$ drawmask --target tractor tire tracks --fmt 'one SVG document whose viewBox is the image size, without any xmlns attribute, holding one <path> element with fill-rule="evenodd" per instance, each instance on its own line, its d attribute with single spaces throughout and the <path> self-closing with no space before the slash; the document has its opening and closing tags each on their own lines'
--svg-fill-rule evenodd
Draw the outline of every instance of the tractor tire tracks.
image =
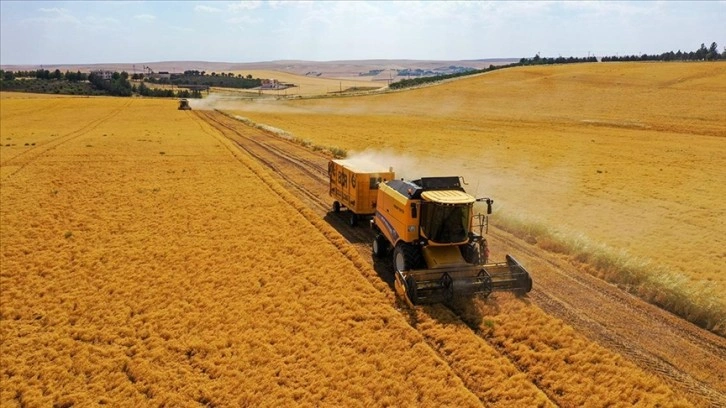
<svg viewBox="0 0 726 408">
<path fill-rule="evenodd" d="M 514 253 L 530 270 L 536 285 L 528 298 L 545 312 L 562 320 L 593 341 L 629 359 L 645 371 L 658 375 L 697 406 L 726 406 L 726 340 L 681 319 L 585 272 L 566 257 L 546 252 L 494 227 L 490 227 L 490 246 L 495 253 Z M 383 261 L 370 259 L 372 236 L 370 229 L 349 227 L 342 217 L 329 211 L 327 164 L 328 158 L 305 147 L 244 124 L 219 112 L 195 111 L 197 115 L 269 169 L 287 189 L 294 193 L 358 249 L 365 259 L 369 259 L 382 280 L 392 287 L 393 279 L 390 267 Z M 520 370 L 526 373 L 523 367 L 518 366 L 514 356 L 507 356 L 505 350 L 483 337 L 478 329 L 459 316 L 477 337 L 493 346 Z M 557 399 L 549 390 L 541 389 L 553 404 Z"/>
<path fill-rule="evenodd" d="M 93 120 L 84 124 L 79 128 L 58 137 L 48 142 L 32 147 L 9 158 L 0 163 L 0 167 L 13 166 L 19 166 L 8 174 L 6 178 L 12 177 L 30 164 L 62 145 L 89 133 L 105 122 L 113 118 L 130 105 L 133 102 L 129 100 L 124 105 L 104 116 Z"/>
<path fill-rule="evenodd" d="M 317 215 L 322 217 L 351 244 L 355 247 L 362 258 L 368 260 L 379 275 L 375 277 L 365 276 L 369 279 L 379 278 L 386 283 L 393 293 L 393 273 L 389 262 L 373 260 L 371 254 L 371 243 L 374 236 L 371 230 L 359 227 L 350 227 L 341 215 L 330 212 L 327 196 L 327 164 L 328 158 L 314 152 L 312 160 L 304 158 L 312 152 L 304 147 L 242 124 L 235 120 L 219 113 L 200 111 L 197 114 L 230 141 L 272 171 L 271 175 L 287 189 L 302 199 Z M 460 361 L 454 362 L 440 351 L 442 341 L 436 337 L 435 333 L 426 333 L 417 327 L 415 314 L 399 304 L 396 298 L 398 308 L 414 328 L 419 331 L 426 342 L 474 394 L 480 397 L 484 406 L 491 403 L 482 397 L 484 387 L 463 374 L 475 368 Z M 443 316 L 446 321 L 458 323 L 462 327 L 468 327 L 452 310 L 440 305 L 433 305 L 429 311 Z M 546 390 L 539 389 L 532 382 L 530 393 L 541 395 L 540 400 L 546 400 L 549 407 L 558 405 L 548 397 Z M 471 330 L 467 340 L 476 348 L 476 343 L 487 343 L 475 331 Z M 311 178 L 312 183 L 299 177 Z M 514 363 L 509 361 L 512 366 L 518 369 Z M 503 359 L 510 360 L 504 354 Z M 481 364 L 478 360 L 473 364 Z"/>
</svg>

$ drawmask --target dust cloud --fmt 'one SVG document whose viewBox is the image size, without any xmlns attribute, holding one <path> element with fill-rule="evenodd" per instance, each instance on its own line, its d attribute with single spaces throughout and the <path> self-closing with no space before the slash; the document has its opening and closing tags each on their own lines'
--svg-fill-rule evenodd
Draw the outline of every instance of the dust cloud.
<svg viewBox="0 0 726 408">
<path fill-rule="evenodd" d="M 189 102 L 193 110 L 204 110 L 227 109 L 234 109 L 241 106 L 240 102 L 234 99 L 239 99 L 237 98 L 226 97 L 222 95 L 216 95 L 214 94 L 201 99 L 190 99 Z"/>
<path fill-rule="evenodd" d="M 386 169 L 392 166 L 397 179 L 414 180 L 423 177 L 452 176 L 462 177 L 465 183 L 464 188 L 473 195 L 479 194 L 480 187 L 484 187 L 483 183 L 459 158 L 448 156 L 439 157 L 433 156 L 423 156 L 403 153 L 390 150 L 367 149 L 360 152 L 349 152 L 346 160 L 356 167 L 362 169 Z"/>
</svg>

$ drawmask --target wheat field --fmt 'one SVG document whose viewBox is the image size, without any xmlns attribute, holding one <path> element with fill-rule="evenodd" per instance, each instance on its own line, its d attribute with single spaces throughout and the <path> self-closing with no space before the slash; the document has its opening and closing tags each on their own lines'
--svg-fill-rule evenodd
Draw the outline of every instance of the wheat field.
<svg viewBox="0 0 726 408">
<path fill-rule="evenodd" d="M 350 156 L 364 156 L 394 167 L 401 176 L 414 178 L 440 174 L 465 176 L 470 191 L 496 199 L 494 223 L 509 219 L 525 225 L 536 225 L 540 234 L 529 239 L 555 251 L 580 253 L 582 248 L 605 255 L 584 255 L 604 266 L 600 274 L 630 286 L 633 278 L 621 270 L 624 263 L 637 274 L 643 296 L 686 317 L 708 309 L 709 316 L 698 323 L 725 334 L 726 323 L 723 319 L 726 305 L 719 294 L 726 290 L 726 206 L 721 198 L 726 192 L 726 143 L 726 65 L 718 63 L 604 63 L 512 68 L 405 92 L 335 99 L 242 102 L 220 108 L 257 123 L 283 129 L 292 137 L 314 144 L 347 150 Z M 681 304 L 684 297 L 700 303 L 694 311 Z"/>
<path fill-rule="evenodd" d="M 246 76 L 251 74 L 254 78 L 271 79 L 275 79 L 282 83 L 289 83 L 296 86 L 281 90 L 266 90 L 260 91 L 255 89 L 239 91 L 243 93 L 250 93 L 254 94 L 261 93 L 268 95 L 295 97 L 307 97 L 317 95 L 335 94 L 354 89 L 363 89 L 370 90 L 383 88 L 386 84 L 379 82 L 374 82 L 365 77 L 361 77 L 361 79 L 350 78 L 340 79 L 319 77 L 314 74 L 306 75 L 299 75 L 279 71 L 261 70 L 244 70 L 240 71 L 234 71 L 233 74 Z"/>
<path fill-rule="evenodd" d="M 256 173 L 250 158 L 231 153 L 228 143 L 214 136 L 204 123 L 177 109 L 174 101 L 132 101 L 120 99 L 49 99 L 42 99 L 24 115 L 27 100 L 3 100 L 2 135 L 17 143 L 3 151 L 2 222 L 2 405 L 104 404 L 184 406 L 196 401 L 201 405 L 238 406 L 333 405 L 337 406 L 454 403 L 472 407 L 478 402 L 389 303 L 325 237 Z M 25 141 L 36 141 L 35 149 L 48 149 L 40 155 L 25 147 Z M 65 143 L 49 146 L 55 138 L 66 138 Z"/>
<path fill-rule="evenodd" d="M 470 306 L 487 312 L 485 321 L 472 316 L 465 324 L 446 310 L 437 308 L 416 310 L 414 319 L 398 309 L 393 294 L 353 246 L 275 181 L 272 175 L 192 112 L 176 110 L 176 101 L 146 99 L 74 98 L 1 94 L 0 200 L 0 405 L 5 406 L 439 406 L 578 406 L 604 400 L 613 406 L 648 405 L 690 405 L 661 381 L 615 354 L 606 351 L 532 305 L 504 296 L 496 301 L 502 311 L 486 311 L 487 304 Z M 462 305 L 464 317 L 478 313 Z M 480 324 L 483 338 L 469 327 Z"/>
</svg>

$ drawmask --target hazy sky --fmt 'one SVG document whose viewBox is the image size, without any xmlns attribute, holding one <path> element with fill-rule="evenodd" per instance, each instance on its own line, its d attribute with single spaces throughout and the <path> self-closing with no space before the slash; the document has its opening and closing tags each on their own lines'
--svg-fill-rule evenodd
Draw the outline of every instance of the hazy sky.
<svg viewBox="0 0 726 408">
<path fill-rule="evenodd" d="M 115 2 L 101 1 L 1 1 L 0 5 L 0 64 L 129 63 L 181 60 L 248 62 L 290 59 L 323 61 L 362 59 L 427 59 L 450 60 L 508 57 L 530 57 L 539 52 L 542 57 L 660 53 L 672 50 L 693 51 L 703 43 L 708 47 L 714 40 L 722 51 L 726 43 L 726 1 L 553 2 L 497 1 L 493 2 L 377 1 L 311 1 L 174 2 L 164 1 Z"/>
</svg>

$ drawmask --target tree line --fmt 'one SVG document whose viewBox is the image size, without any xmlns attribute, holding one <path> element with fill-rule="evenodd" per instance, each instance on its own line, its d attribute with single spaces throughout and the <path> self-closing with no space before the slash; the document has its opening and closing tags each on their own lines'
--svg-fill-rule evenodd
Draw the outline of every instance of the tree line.
<svg viewBox="0 0 726 408">
<path fill-rule="evenodd" d="M 521 58 L 519 62 L 498 66 L 490 65 L 488 68 L 452 74 L 406 79 L 391 83 L 388 88 L 395 89 L 401 89 L 463 76 L 478 74 L 492 71 L 498 69 L 520 66 L 577 63 L 594 63 L 599 61 L 596 56 L 580 57 L 558 57 L 554 58 L 548 57 L 542 57 L 538 54 L 531 58 Z M 667 52 L 659 55 L 621 56 L 601 57 L 600 62 L 633 61 L 709 61 L 726 60 L 726 47 L 719 55 L 717 42 L 713 42 L 708 49 L 703 42 L 698 50 L 690 52 Z"/>
<path fill-rule="evenodd" d="M 712 42 L 711 47 L 707 48 L 703 42 L 698 50 L 689 52 L 683 52 L 679 50 L 676 52 L 670 51 L 658 55 L 656 54 L 651 55 L 645 54 L 640 55 L 608 56 L 601 59 L 603 62 L 624 61 L 707 61 L 726 60 L 726 46 L 720 54 L 718 51 L 718 46 L 716 42 Z"/>
<path fill-rule="evenodd" d="M 82 95 L 106 95 L 127 97 L 136 94 L 142 96 L 192 98 L 202 98 L 200 90 L 178 90 L 150 88 L 142 82 L 138 87 L 129 81 L 129 75 L 126 71 L 110 73 L 110 76 L 95 72 L 87 73 L 67 71 L 63 73 L 57 69 L 53 71 L 40 69 L 27 71 L 10 71 L 0 70 L 0 90 L 9 91 Z"/>
<path fill-rule="evenodd" d="M 135 85 L 131 88 L 141 96 L 160 97 L 167 97 L 190 98 L 202 98 L 201 91 L 195 89 L 191 90 L 180 90 L 176 91 L 169 89 L 151 88 L 147 86 L 142 81 L 137 88 Z"/>
<path fill-rule="evenodd" d="M 131 84 L 128 79 L 128 73 L 124 71 L 122 73 L 114 72 L 109 79 L 104 78 L 104 76 L 95 72 L 88 75 L 88 80 L 94 88 L 105 91 L 107 95 L 118 96 L 131 96 L 133 93 Z"/>
<path fill-rule="evenodd" d="M 52 71 L 41 69 L 30 71 L 8 71 L 0 70 L 0 79 L 7 81 L 13 80 L 16 78 L 30 78 L 50 80 L 64 80 L 73 82 L 84 81 L 88 80 L 88 74 L 79 72 L 81 71 L 73 72 L 67 71 L 64 73 L 57 69 L 51 72 Z"/>
<path fill-rule="evenodd" d="M 244 76 L 242 74 L 224 73 L 219 73 L 213 72 L 207 75 L 206 71 L 188 70 L 181 74 L 171 74 L 169 78 L 146 77 L 145 80 L 151 83 L 162 84 L 168 84 L 180 86 L 187 85 L 244 89 L 249 89 L 258 87 L 262 85 L 262 80 L 259 78 L 253 78 L 251 74 Z"/>
</svg>

